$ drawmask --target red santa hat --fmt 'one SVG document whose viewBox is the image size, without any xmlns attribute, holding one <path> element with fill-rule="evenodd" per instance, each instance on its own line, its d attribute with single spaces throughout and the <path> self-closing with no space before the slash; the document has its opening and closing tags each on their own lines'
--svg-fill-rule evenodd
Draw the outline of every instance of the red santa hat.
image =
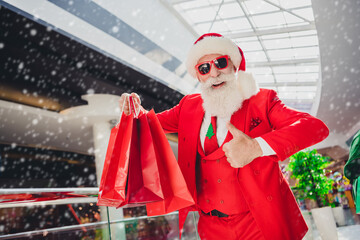
<svg viewBox="0 0 360 240">
<path fill-rule="evenodd" d="M 238 66 L 237 70 L 245 71 L 245 59 L 242 50 L 231 40 L 217 33 L 208 33 L 201 36 L 196 40 L 194 44 L 190 49 L 186 62 L 186 66 L 189 74 L 195 78 L 196 78 L 196 71 L 195 66 L 198 62 L 199 59 L 205 55 L 212 54 L 221 54 L 229 56 L 234 66 Z"/>
</svg>

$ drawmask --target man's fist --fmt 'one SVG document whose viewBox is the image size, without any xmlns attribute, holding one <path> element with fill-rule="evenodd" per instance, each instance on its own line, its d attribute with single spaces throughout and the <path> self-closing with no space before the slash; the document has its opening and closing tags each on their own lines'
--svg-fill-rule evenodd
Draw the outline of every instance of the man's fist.
<svg viewBox="0 0 360 240">
<path fill-rule="evenodd" d="M 232 167 L 236 168 L 243 167 L 251 162 L 256 158 L 262 156 L 262 151 L 259 144 L 256 140 L 251 138 L 242 132 L 234 126 L 229 122 L 227 124 L 227 128 L 232 135 L 233 135 L 233 139 L 223 145 L 223 151 L 224 151 L 228 161 Z"/>
<path fill-rule="evenodd" d="M 130 115 L 131 114 L 129 98 L 131 96 L 134 102 L 134 106 L 135 110 L 137 113 L 140 111 L 144 112 L 145 111 L 141 105 L 140 97 L 135 93 L 127 94 L 129 93 L 123 93 L 120 98 L 119 102 L 120 110 L 124 110 L 123 111 L 126 115 Z"/>
</svg>

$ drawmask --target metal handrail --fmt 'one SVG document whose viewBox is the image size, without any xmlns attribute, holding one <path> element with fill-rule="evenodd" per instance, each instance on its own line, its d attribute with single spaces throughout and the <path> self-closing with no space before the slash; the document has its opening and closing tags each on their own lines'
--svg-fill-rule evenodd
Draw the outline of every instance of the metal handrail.
<svg viewBox="0 0 360 240">
<path fill-rule="evenodd" d="M 85 194 L 91 196 L 85 197 L 75 197 L 49 200 L 41 201 L 36 201 L 28 200 L 9 202 L 0 202 L 0 209 L 3 208 L 26 207 L 33 206 L 60 205 L 66 204 L 85 203 L 94 203 L 97 201 L 97 197 L 93 197 L 90 195 L 94 195 L 98 194 L 99 189 L 95 187 L 88 188 L 16 188 L 12 189 L 2 188 L 0 190 L 0 196 L 3 194 L 25 194 L 48 193 L 64 193 Z"/>
<path fill-rule="evenodd" d="M 65 192 L 70 192 L 82 194 L 97 194 L 99 190 L 99 188 L 95 187 L 89 187 L 87 188 L 15 188 L 11 189 L 7 188 L 0 188 L 0 194 L 13 194 L 28 193 L 32 193 L 51 192 L 60 192 L 58 193 Z"/>
<path fill-rule="evenodd" d="M 52 200 L 40 201 L 39 202 L 23 201 L 14 202 L 2 203 L 0 201 L 0 209 L 3 208 L 8 208 L 23 207 L 38 206 L 57 205 L 73 204 L 82 203 L 93 203 L 97 202 L 97 197 L 83 197 L 79 198 L 75 197 L 76 198 L 69 198 Z"/>
</svg>

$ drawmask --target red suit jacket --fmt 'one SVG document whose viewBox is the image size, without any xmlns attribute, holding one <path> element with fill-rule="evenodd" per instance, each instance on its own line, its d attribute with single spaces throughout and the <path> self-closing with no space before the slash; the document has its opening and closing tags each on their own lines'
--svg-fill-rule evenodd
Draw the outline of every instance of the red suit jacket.
<svg viewBox="0 0 360 240">
<path fill-rule="evenodd" d="M 241 190 L 248 206 L 257 224 L 267 240 L 294 240 L 301 239 L 307 233 L 307 227 L 292 192 L 279 167 L 278 161 L 284 160 L 293 154 L 303 149 L 319 142 L 328 136 L 328 129 L 322 121 L 308 114 L 286 107 L 278 98 L 276 92 L 272 90 L 261 89 L 258 93 L 245 100 L 241 108 L 233 114 L 230 122 L 236 127 L 252 138 L 261 136 L 271 147 L 275 151 L 276 155 L 260 157 L 255 159 L 249 164 L 242 168 L 238 168 L 237 176 Z M 200 94 L 192 94 L 184 97 L 177 106 L 164 112 L 157 114 L 159 120 L 165 132 L 178 132 L 178 162 L 183 174 L 190 192 L 196 202 L 196 182 L 195 169 L 200 129 L 204 114 Z M 218 158 L 225 156 L 223 151 L 218 151 L 219 156 L 214 156 Z M 232 137 L 229 132 L 225 141 L 231 141 Z"/>
</svg>

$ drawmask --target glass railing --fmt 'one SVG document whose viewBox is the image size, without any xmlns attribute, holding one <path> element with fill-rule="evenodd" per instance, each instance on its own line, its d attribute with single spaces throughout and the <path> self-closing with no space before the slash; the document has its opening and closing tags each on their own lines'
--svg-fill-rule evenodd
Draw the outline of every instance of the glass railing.
<svg viewBox="0 0 360 240">
<path fill-rule="evenodd" d="M 37 239 L 85 240 L 89 239 L 132 240 L 163 240 L 167 239 L 172 240 L 179 239 L 179 230 L 178 211 L 166 215 L 151 217 L 146 216 L 146 208 L 143 206 L 127 208 L 127 207 L 116 209 L 96 206 L 98 188 L 26 188 L 22 189 L 16 188 L 14 189 L 0 189 L 0 239 L 16 239 L 20 240 Z M 333 209 L 337 227 L 338 235 L 344 237 L 338 239 L 352 239 L 360 233 L 360 217 L 355 212 L 355 208 L 351 205 L 340 209 Z M 182 234 L 182 240 L 195 240 L 199 239 L 196 226 L 199 217 L 197 213 L 191 212 L 186 219 Z M 304 240 L 319 240 L 320 236 L 311 213 L 307 211 L 302 211 L 309 227 L 309 231 Z M 339 214 L 335 214 L 335 210 L 340 210 Z"/>
<path fill-rule="evenodd" d="M 115 209 L 115 208 L 100 207 L 96 205 L 98 188 L 39 188 L 21 189 L 17 189 L 0 189 L 0 239 L 68 239 L 72 240 L 99 239 L 141 239 L 145 240 L 156 239 L 179 239 L 179 233 L 178 212 L 174 212 L 166 215 L 151 217 L 146 216 L 146 210 L 144 206 L 136 207 Z M 182 239 L 199 239 L 196 230 L 198 214 L 190 213 L 185 223 L 182 235 Z"/>
<path fill-rule="evenodd" d="M 115 239 L 125 239 L 129 240 L 146 239 L 167 239 L 172 240 L 179 239 L 178 218 L 178 214 L 175 212 L 164 216 L 150 217 L 145 216 L 109 221 L 101 221 L 93 223 L 87 223 L 76 225 L 67 226 L 43 229 L 2 235 L 1 234 L 0 239 L 37 239 L 46 237 L 46 239 Z M 190 219 L 186 225 L 183 233 L 182 239 L 198 239 L 193 219 Z"/>
</svg>

